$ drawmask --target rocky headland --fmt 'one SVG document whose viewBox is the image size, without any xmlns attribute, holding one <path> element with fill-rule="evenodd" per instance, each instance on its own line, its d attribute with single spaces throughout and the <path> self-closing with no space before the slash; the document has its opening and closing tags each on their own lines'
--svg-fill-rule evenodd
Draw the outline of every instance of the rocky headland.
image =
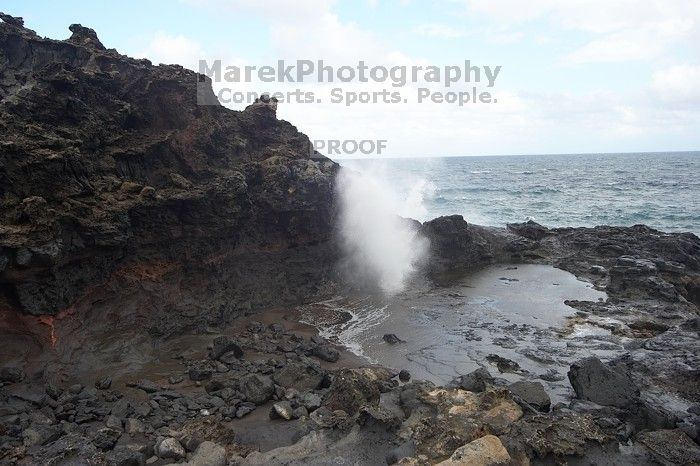
<svg viewBox="0 0 700 466">
<path fill-rule="evenodd" d="M 569 320 L 604 329 L 624 339 L 623 354 L 604 361 L 592 356 L 578 360 L 567 370 L 572 396 L 564 402 L 553 402 L 542 379 L 518 369 L 518 362 L 494 354 L 478 369 L 442 386 L 412 378 L 404 368 L 371 365 L 301 323 L 295 307 L 331 296 L 343 287 L 335 268 L 339 255 L 334 233 L 336 163 L 311 150 L 308 138 L 277 117 L 274 103 L 264 99 L 239 112 L 216 106 L 197 106 L 197 82 L 205 78 L 181 67 L 132 59 L 105 47 L 92 29 L 73 24 L 69 40 L 44 39 L 24 27 L 22 19 L 0 14 L 0 276 L 0 464 L 34 464 L 372 464 L 700 464 L 700 239 L 691 233 L 668 234 L 643 226 L 550 229 L 532 222 L 499 228 L 470 225 L 460 216 L 443 217 L 414 226 L 430 243 L 430 254 L 422 272 L 434 286 L 448 286 L 453 278 L 492 264 L 548 264 L 567 271 L 608 294 L 606 300 L 566 302 L 578 312 Z M 401 338 L 388 334 L 383 341 L 400 346 Z M 513 371 L 521 377 L 514 383 L 501 376 Z"/>
</svg>

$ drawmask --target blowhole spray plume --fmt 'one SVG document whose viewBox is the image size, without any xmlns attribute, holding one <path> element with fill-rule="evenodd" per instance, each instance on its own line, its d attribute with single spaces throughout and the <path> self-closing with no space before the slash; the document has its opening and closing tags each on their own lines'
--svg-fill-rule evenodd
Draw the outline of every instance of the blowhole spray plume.
<svg viewBox="0 0 700 466">
<path fill-rule="evenodd" d="M 419 264 L 427 255 L 428 241 L 420 235 L 418 222 L 400 217 L 399 213 L 406 214 L 406 208 L 414 209 L 422 207 L 422 192 L 428 187 L 423 181 L 410 191 L 410 195 L 401 200 L 380 177 L 368 172 L 361 172 L 344 168 L 340 171 L 337 186 L 340 202 L 340 238 L 344 249 L 346 271 L 351 279 L 357 283 L 377 285 L 384 293 L 391 295 L 402 291 Z"/>
</svg>

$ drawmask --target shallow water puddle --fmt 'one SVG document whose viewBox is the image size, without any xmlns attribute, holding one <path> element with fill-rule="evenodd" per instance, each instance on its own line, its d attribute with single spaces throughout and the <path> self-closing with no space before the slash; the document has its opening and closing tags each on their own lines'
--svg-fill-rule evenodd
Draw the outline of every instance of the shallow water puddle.
<svg viewBox="0 0 700 466">
<path fill-rule="evenodd" d="M 549 266 L 528 264 L 515 266 L 494 266 L 452 281 L 449 285 L 407 291 L 391 298 L 353 298 L 341 297 L 304 307 L 302 313 L 304 320 L 318 327 L 322 335 L 341 344 L 372 362 L 397 369 L 408 369 L 413 377 L 444 384 L 479 367 L 485 367 L 493 374 L 513 381 L 523 379 L 539 379 L 548 386 L 555 398 L 568 394 L 570 389 L 565 377 L 570 364 L 577 359 L 594 354 L 607 359 L 621 347 L 609 331 L 593 326 L 574 326 L 573 331 L 566 331 L 567 319 L 577 314 L 574 309 L 564 304 L 567 299 L 595 301 L 606 298 L 605 293 L 595 290 L 590 284 L 577 280 L 572 274 Z M 495 364 L 486 359 L 490 354 L 516 361 L 521 369 L 501 374 Z M 391 345 L 383 340 L 383 334 L 396 334 L 403 342 Z"/>
</svg>

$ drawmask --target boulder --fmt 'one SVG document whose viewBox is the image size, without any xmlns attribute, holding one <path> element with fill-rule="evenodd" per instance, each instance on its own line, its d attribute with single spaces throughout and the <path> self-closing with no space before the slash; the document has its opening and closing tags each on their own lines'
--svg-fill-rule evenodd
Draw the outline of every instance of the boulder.
<svg viewBox="0 0 700 466">
<path fill-rule="evenodd" d="M 507 229 L 516 234 L 531 240 L 539 241 L 549 234 L 549 229 L 546 227 L 531 220 L 526 221 L 528 222 L 507 224 Z"/>
<path fill-rule="evenodd" d="M 488 466 L 505 465 L 510 464 L 511 458 L 499 438 L 493 435 L 487 435 L 466 444 L 456 450 L 449 459 L 439 463 L 436 465 L 443 466 Z"/>
<path fill-rule="evenodd" d="M 527 381 L 520 381 L 512 384 L 508 387 L 512 394 L 516 397 L 522 400 L 539 411 L 544 412 L 550 411 L 551 401 L 541 382 Z"/>
<path fill-rule="evenodd" d="M 222 446 L 210 441 L 203 441 L 197 448 L 189 462 L 186 464 L 189 466 L 224 466 L 226 463 L 226 449 Z"/>
<path fill-rule="evenodd" d="M 277 419 L 292 420 L 294 417 L 294 411 L 290 402 L 288 401 L 281 401 L 273 404 L 270 413 L 270 419 Z"/>
<path fill-rule="evenodd" d="M 93 439 L 93 442 L 96 447 L 101 450 L 111 450 L 116 444 L 122 433 L 121 429 L 103 428 L 98 430 Z"/>
<path fill-rule="evenodd" d="M 459 377 L 452 381 L 450 385 L 461 388 L 468 391 L 475 392 L 481 392 L 485 390 L 488 384 L 492 384 L 494 379 L 485 368 L 480 368 L 470 373 Z"/>
<path fill-rule="evenodd" d="M 320 345 L 313 348 L 312 354 L 320 359 L 324 361 L 333 363 L 338 361 L 340 357 L 340 352 L 336 349 L 331 346 L 327 345 Z"/>
<path fill-rule="evenodd" d="M 247 401 L 251 402 L 257 405 L 263 404 L 272 398 L 275 390 L 273 381 L 269 377 L 257 374 L 249 374 L 242 379 L 240 385 L 240 389 L 245 396 Z"/>
<path fill-rule="evenodd" d="M 244 353 L 242 349 L 236 341 L 231 336 L 219 336 L 213 340 L 212 348 L 210 354 L 211 358 L 217 360 L 227 353 L 233 353 L 234 358 L 241 358 Z"/>
<path fill-rule="evenodd" d="M 286 388 L 293 388 L 300 392 L 310 391 L 318 388 L 325 377 L 325 373 L 321 368 L 316 365 L 300 363 L 290 363 L 275 372 L 273 376 L 275 383 Z"/>
<path fill-rule="evenodd" d="M 575 391 L 578 398 L 588 400 L 604 406 L 626 407 L 633 403 L 639 397 L 639 391 L 627 372 L 621 369 L 614 369 L 604 364 L 597 357 L 589 357 L 574 363 L 567 374 L 571 384 Z"/>
<path fill-rule="evenodd" d="M 323 405 L 332 410 L 343 410 L 352 415 L 356 413 L 364 404 L 368 403 L 377 404 L 379 401 L 382 383 L 386 382 L 391 379 L 391 373 L 383 369 L 365 368 L 357 369 L 343 369 L 337 372 L 334 377 L 328 392 L 324 398 Z"/>
<path fill-rule="evenodd" d="M 110 388 L 112 383 L 112 378 L 109 376 L 104 376 L 96 381 L 95 384 L 95 388 L 99 390 L 106 390 Z"/>
<path fill-rule="evenodd" d="M 177 461 L 183 459 L 186 455 L 186 451 L 179 441 L 173 437 L 169 437 L 160 440 L 155 446 L 154 451 L 159 458 L 166 459 L 171 459 Z"/>
</svg>

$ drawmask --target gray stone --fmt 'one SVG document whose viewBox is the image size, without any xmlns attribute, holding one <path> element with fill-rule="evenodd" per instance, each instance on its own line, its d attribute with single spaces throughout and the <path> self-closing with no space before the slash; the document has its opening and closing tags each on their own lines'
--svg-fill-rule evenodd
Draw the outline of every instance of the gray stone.
<svg viewBox="0 0 700 466">
<path fill-rule="evenodd" d="M 291 420 L 294 416 L 293 409 L 289 401 L 281 401 L 273 404 L 273 406 L 270 412 L 270 416 L 273 420 L 278 418 L 286 420 Z"/>
<path fill-rule="evenodd" d="M 544 412 L 548 412 L 551 405 L 551 401 L 549 396 L 540 382 L 526 381 L 520 381 L 514 383 L 509 386 L 509 390 L 517 397 L 521 399 L 539 411 Z"/>
<path fill-rule="evenodd" d="M 275 372 L 273 376 L 275 383 L 286 388 L 293 388 L 301 392 L 313 390 L 317 389 L 323 380 L 325 373 L 319 367 L 315 365 L 296 363 L 290 363 Z"/>
<path fill-rule="evenodd" d="M 99 390 L 106 390 L 110 388 L 112 383 L 112 380 L 110 376 L 105 376 L 95 382 L 95 388 Z"/>
<path fill-rule="evenodd" d="M 122 398 L 116 402 L 112 405 L 111 413 L 117 417 L 124 418 L 128 416 L 133 410 L 131 405 L 126 398 Z"/>
<path fill-rule="evenodd" d="M 144 454 L 133 446 L 127 445 L 120 445 L 115 447 L 107 456 L 107 464 L 110 466 L 143 466 L 145 462 Z"/>
<path fill-rule="evenodd" d="M 571 366 L 568 376 L 571 384 L 575 391 L 578 398 L 588 400 L 601 405 L 607 406 L 626 407 L 636 400 L 639 395 L 639 391 L 629 375 L 625 371 L 612 368 L 604 364 L 597 357 L 589 357 L 575 363 Z"/>
<path fill-rule="evenodd" d="M 106 427 L 121 431 L 123 428 L 122 422 L 120 418 L 116 416 L 112 415 L 110 415 L 106 417 L 105 421 L 105 425 Z"/>
<path fill-rule="evenodd" d="M 322 400 L 320 395 L 313 393 L 308 392 L 300 396 L 299 399 L 300 404 L 307 408 L 308 411 L 313 411 L 319 408 L 321 405 Z"/>
<path fill-rule="evenodd" d="M 328 345 L 322 345 L 316 346 L 313 350 L 313 355 L 324 361 L 329 362 L 336 362 L 340 359 L 340 354 L 338 350 Z"/>
<path fill-rule="evenodd" d="M 226 463 L 226 451 L 224 447 L 213 442 L 209 441 L 204 441 L 198 446 L 191 459 L 187 464 L 190 466 L 224 466 Z"/>
<path fill-rule="evenodd" d="M 101 450 L 110 450 L 114 447 L 122 433 L 122 431 L 120 430 L 109 428 L 103 428 L 98 431 L 93 439 L 93 442 L 96 447 Z"/>
<path fill-rule="evenodd" d="M 260 405 L 268 401 L 273 395 L 275 390 L 273 381 L 269 377 L 256 374 L 250 374 L 241 379 L 241 390 L 245 396 L 247 401 Z"/>
<path fill-rule="evenodd" d="M 213 342 L 212 349 L 210 353 L 211 358 L 216 360 L 220 358 L 225 354 L 232 353 L 235 358 L 239 358 L 243 356 L 243 350 L 237 343 L 234 339 L 228 336 L 220 336 L 215 338 Z"/>
<path fill-rule="evenodd" d="M 141 433 L 145 432 L 145 425 L 140 420 L 133 418 L 128 418 L 125 422 L 125 431 L 131 435 L 137 433 Z"/>
<path fill-rule="evenodd" d="M 463 376 L 459 377 L 453 381 L 451 385 L 456 386 L 465 390 L 473 392 L 483 392 L 486 388 L 487 384 L 493 383 L 493 378 L 485 368 L 480 368 L 472 372 Z"/>
<path fill-rule="evenodd" d="M 156 443 L 154 450 L 158 457 L 164 459 L 168 459 L 179 460 L 185 457 L 186 453 L 184 448 L 177 439 L 172 437 L 168 437 Z"/>
</svg>

